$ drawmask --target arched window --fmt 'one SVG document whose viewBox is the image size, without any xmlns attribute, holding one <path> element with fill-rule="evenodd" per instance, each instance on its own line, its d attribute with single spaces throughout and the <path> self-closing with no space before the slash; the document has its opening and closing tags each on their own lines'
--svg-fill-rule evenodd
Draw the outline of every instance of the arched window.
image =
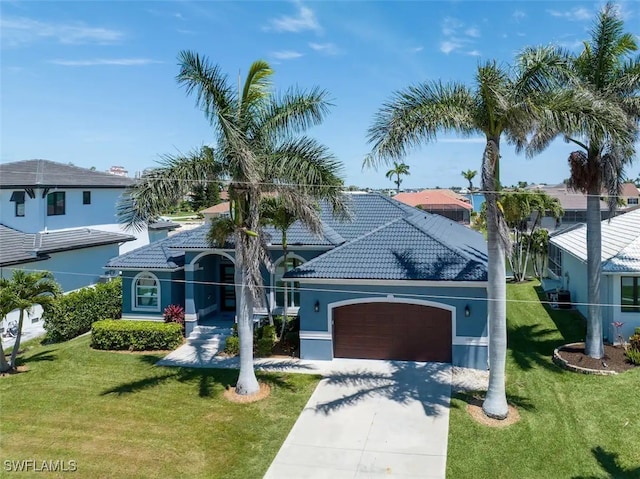
<svg viewBox="0 0 640 479">
<path fill-rule="evenodd" d="M 133 309 L 151 311 L 160 311 L 160 283 L 157 277 L 150 273 L 141 273 L 133 280 Z"/>
<path fill-rule="evenodd" d="M 276 267 L 274 278 L 274 282 L 276 289 L 275 299 L 276 301 L 276 306 L 280 307 L 284 306 L 284 283 L 282 280 L 285 270 L 285 265 L 284 261 L 280 261 Z M 286 307 L 300 307 L 300 301 L 299 282 L 287 282 L 288 306 Z M 303 259 L 296 256 L 288 256 L 287 263 L 288 263 L 287 272 L 299 266 L 305 262 Z"/>
</svg>

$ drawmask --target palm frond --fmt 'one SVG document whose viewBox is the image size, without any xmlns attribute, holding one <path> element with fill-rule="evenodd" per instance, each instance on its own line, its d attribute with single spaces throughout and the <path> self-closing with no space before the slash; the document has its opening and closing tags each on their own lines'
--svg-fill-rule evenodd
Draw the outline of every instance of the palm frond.
<svg viewBox="0 0 640 479">
<path fill-rule="evenodd" d="M 207 243 L 213 247 L 224 248 L 229 246 L 229 241 L 236 229 L 236 225 L 230 217 L 226 216 L 213 219 L 210 223 L 206 238 L 207 239 Z"/>
<path fill-rule="evenodd" d="M 276 137 L 288 136 L 303 132 L 313 126 L 319 125 L 326 117 L 331 105 L 328 101 L 328 94 L 324 89 L 314 88 L 309 91 L 304 91 L 297 88 L 289 88 L 284 94 L 274 97 L 265 110 L 260 121 L 260 134 L 265 137 Z"/>
<path fill-rule="evenodd" d="M 257 60 L 252 64 L 246 77 L 241 98 L 241 117 L 244 117 L 253 107 L 261 107 L 265 99 L 269 97 L 272 85 L 271 78 L 274 72 L 266 61 L 262 60 Z"/>
<path fill-rule="evenodd" d="M 437 132 L 450 131 L 466 136 L 477 131 L 473 116 L 475 105 L 472 93 L 463 85 L 454 83 L 446 84 L 431 82 L 413 86 L 395 93 L 389 101 L 384 104 L 374 117 L 373 123 L 368 130 L 368 141 L 373 144 L 372 151 L 364 160 L 364 165 L 374 167 L 392 160 L 398 160 L 405 156 L 408 150 L 421 144 L 435 140 Z"/>
<path fill-rule="evenodd" d="M 221 179 L 225 173 L 225 165 L 215 157 L 213 150 L 208 146 L 184 155 L 166 155 L 162 157 L 159 167 L 152 170 L 141 178 L 135 185 L 127 189 L 117 205 L 117 215 L 119 222 L 138 231 L 167 211 L 169 207 L 177 204 L 190 191 L 194 184 L 205 183 L 210 180 Z"/>
</svg>

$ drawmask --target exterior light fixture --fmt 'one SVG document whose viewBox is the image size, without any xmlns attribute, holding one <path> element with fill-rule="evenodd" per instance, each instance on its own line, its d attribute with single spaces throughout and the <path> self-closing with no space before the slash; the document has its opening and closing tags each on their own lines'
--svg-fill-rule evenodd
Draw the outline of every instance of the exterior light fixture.
<svg viewBox="0 0 640 479">
<path fill-rule="evenodd" d="M 314 305 L 314 312 L 316 312 L 316 313 L 320 311 L 320 304 L 318 300 L 317 299 Z"/>
<path fill-rule="evenodd" d="M 464 312 L 464 316 L 466 317 L 470 317 L 471 311 L 469 306 L 468 303 L 465 307 Z"/>
</svg>

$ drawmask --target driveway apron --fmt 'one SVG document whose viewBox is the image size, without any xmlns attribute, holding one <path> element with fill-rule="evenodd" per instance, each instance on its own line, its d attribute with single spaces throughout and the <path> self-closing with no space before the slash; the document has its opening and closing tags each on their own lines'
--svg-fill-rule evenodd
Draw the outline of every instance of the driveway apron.
<svg viewBox="0 0 640 479">
<path fill-rule="evenodd" d="M 282 446 L 266 475 L 267 479 L 314 478 L 445 478 L 451 381 L 451 368 L 449 364 L 340 359 L 331 362 L 332 367 L 321 381 Z"/>
</svg>

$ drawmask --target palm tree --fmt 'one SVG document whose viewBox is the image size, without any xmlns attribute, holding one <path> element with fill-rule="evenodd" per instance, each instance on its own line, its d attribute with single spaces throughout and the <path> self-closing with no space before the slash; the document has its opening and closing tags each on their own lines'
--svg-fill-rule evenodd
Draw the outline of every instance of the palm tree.
<svg viewBox="0 0 640 479">
<path fill-rule="evenodd" d="M 231 244 L 235 250 L 235 264 L 236 312 L 240 342 L 240 371 L 235 392 L 243 395 L 256 393 L 259 389 L 253 366 L 253 306 L 264 301 L 260 264 L 270 265 L 260 224 L 260 202 L 265 193 L 277 193 L 301 221 L 314 233 L 320 234 L 321 225 L 314 198 L 325 198 L 337 213 L 346 214 L 345 198 L 341 191 L 340 164 L 325 147 L 311 138 L 300 135 L 307 129 L 322 122 L 328 111 L 327 92 L 316 88 L 307 92 L 292 88 L 280 95 L 274 95 L 270 81 L 273 71 L 266 62 L 259 60 L 251 65 L 244 83 L 230 81 L 215 64 L 193 52 L 184 51 L 179 54 L 180 73 L 176 76 L 178 83 L 185 88 L 188 95 L 195 94 L 197 107 L 201 109 L 214 129 L 216 140 L 216 147 L 184 155 L 164 157 L 162 166 L 136 184 L 121 204 L 119 215 L 123 223 L 140 225 L 159 216 L 166 205 L 176 201 L 188 190 L 191 182 L 201 182 L 214 177 L 227 179 L 231 215 L 216 220 L 211 225 L 208 237 L 212 245 Z"/>
<path fill-rule="evenodd" d="M 3 321 L 9 313 L 15 309 L 13 305 L 15 301 L 10 286 L 10 281 L 5 278 L 0 278 L 0 317 Z M 8 372 L 11 368 L 9 362 L 7 362 L 3 347 L 0 340 L 0 373 Z"/>
<path fill-rule="evenodd" d="M 472 181 L 475 176 L 477 175 L 477 171 L 475 170 L 468 169 L 468 170 L 461 173 L 464 178 L 469 182 L 469 192 L 473 192 L 473 185 Z"/>
<path fill-rule="evenodd" d="M 490 382 L 483 409 L 487 416 L 504 419 L 508 413 L 505 390 L 506 332 L 506 288 L 505 253 L 510 247 L 509 233 L 502 213 L 498 207 L 500 143 L 502 137 L 516 145 L 517 152 L 529 146 L 528 153 L 532 154 L 547 145 L 540 141 L 534 145 L 526 145 L 527 136 L 542 118 L 551 118 L 559 124 L 575 124 L 577 113 L 598 119 L 595 113 L 602 114 L 589 97 L 577 95 L 572 91 L 558 90 L 559 83 L 552 74 L 563 66 L 554 48 L 526 49 L 518 58 L 518 62 L 512 74 L 492 61 L 478 67 L 474 88 L 458 83 L 424 82 L 399 91 L 377 113 L 369 130 L 369 139 L 373 146 L 372 151 L 365 160 L 365 165 L 376 166 L 382 162 L 399 161 L 410 148 L 424 142 L 435 141 L 439 132 L 450 131 L 466 136 L 481 134 L 486 138 L 481 170 L 482 188 L 485 192 L 487 213 L 488 255 L 488 293 Z M 595 119 L 590 125 L 594 128 L 603 125 Z"/>
<path fill-rule="evenodd" d="M 261 203 L 261 217 L 263 224 L 268 224 L 272 226 L 281 233 L 281 237 L 283 253 L 284 274 L 287 274 L 288 264 L 288 253 L 287 230 L 298 220 L 294 213 L 282 199 L 283 198 L 279 197 L 272 197 L 264 198 Z M 283 310 L 283 320 L 279 337 L 281 341 L 283 338 L 287 322 L 288 294 L 288 287 L 287 282 L 283 282 L 284 303 Z"/>
<path fill-rule="evenodd" d="M 400 186 L 402 182 L 401 175 L 410 175 L 409 170 L 410 167 L 403 162 L 398 163 L 394 161 L 393 164 L 393 168 L 388 171 L 385 175 L 388 179 L 393 181 L 396 185 L 396 192 L 399 193 L 400 191 Z M 393 180 L 393 176 L 397 177 Z"/>
<path fill-rule="evenodd" d="M 16 365 L 16 360 L 20 345 L 25 311 L 29 311 L 36 305 L 40 305 L 46 312 L 52 305 L 54 300 L 60 292 L 60 287 L 53 279 L 53 274 L 44 271 L 28 272 L 16 269 L 13 273 L 11 280 L 1 279 L 0 288 L 9 292 L 2 295 L 3 302 L 2 309 L 3 314 L 7 308 L 9 311 L 17 309 L 20 311 L 17 330 L 14 347 L 10 358 L 9 365 L 10 369 L 15 369 Z"/>
<path fill-rule="evenodd" d="M 588 314 L 585 353 L 592 357 L 601 359 L 604 355 L 600 285 L 601 279 L 601 227 L 600 198 L 605 190 L 607 194 L 610 213 L 616 208 L 624 177 L 624 167 L 630 163 L 635 153 L 633 143 L 637 136 L 638 121 L 640 117 L 640 56 L 630 57 L 639 48 L 632 33 L 624 33 L 624 24 L 612 3 L 607 3 L 600 13 L 582 52 L 572 60 L 573 88 L 583 89 L 599 101 L 610 103 L 622 109 L 628 116 L 628 125 L 617 131 L 610 130 L 587 132 L 580 128 L 564 131 L 567 141 L 579 146 L 581 150 L 572 152 L 569 157 L 571 173 L 569 187 L 587 194 L 587 242 Z M 626 131 L 629 137 L 616 141 L 614 137 L 623 135 Z"/>
</svg>

